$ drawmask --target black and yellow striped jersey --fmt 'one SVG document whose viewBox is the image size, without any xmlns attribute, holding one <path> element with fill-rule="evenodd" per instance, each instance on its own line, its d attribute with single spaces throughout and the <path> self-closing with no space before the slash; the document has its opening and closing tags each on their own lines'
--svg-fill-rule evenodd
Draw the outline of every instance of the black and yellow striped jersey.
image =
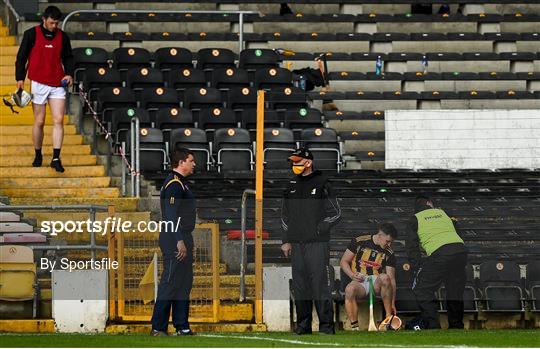
<svg viewBox="0 0 540 349">
<path fill-rule="evenodd" d="M 387 266 L 390 267 L 395 267 L 396 261 L 393 251 L 389 249 L 384 249 L 377 245 L 373 241 L 373 235 L 362 235 L 352 239 L 347 249 L 355 254 L 351 268 L 353 272 L 359 272 L 366 275 L 377 275 L 385 272 Z"/>
</svg>

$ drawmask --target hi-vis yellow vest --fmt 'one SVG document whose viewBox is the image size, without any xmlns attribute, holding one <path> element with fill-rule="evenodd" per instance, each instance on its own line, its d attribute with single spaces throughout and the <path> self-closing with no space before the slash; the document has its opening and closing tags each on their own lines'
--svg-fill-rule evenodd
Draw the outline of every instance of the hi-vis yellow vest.
<svg viewBox="0 0 540 349">
<path fill-rule="evenodd" d="M 463 241 L 457 233 L 450 218 L 442 209 L 429 209 L 416 213 L 415 215 L 418 221 L 418 234 L 421 246 L 425 250 L 427 255 L 429 256 L 439 248 L 444 245 L 455 243 L 463 243 Z"/>
</svg>

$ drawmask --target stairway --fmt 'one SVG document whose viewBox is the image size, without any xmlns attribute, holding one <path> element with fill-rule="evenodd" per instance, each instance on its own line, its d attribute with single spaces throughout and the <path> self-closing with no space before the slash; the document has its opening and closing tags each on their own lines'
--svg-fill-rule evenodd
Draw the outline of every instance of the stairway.
<svg viewBox="0 0 540 349">
<path fill-rule="evenodd" d="M 48 108 L 47 112 L 43 150 L 43 166 L 39 168 L 32 167 L 34 152 L 32 140 L 32 125 L 34 120 L 31 105 L 19 111 L 19 114 L 12 114 L 9 108 L 1 104 L 0 109 L 0 196 L 8 197 L 10 205 L 78 205 L 82 204 L 115 205 L 115 216 L 127 221 L 137 222 L 150 220 L 150 212 L 141 212 L 137 210 L 139 198 L 121 197 L 119 188 L 112 185 L 112 179 L 106 175 L 106 168 L 98 163 L 98 157 L 91 153 L 91 146 L 85 143 L 76 126 L 70 122 L 69 116 L 65 118 L 64 139 L 61 156 L 66 172 L 60 174 L 48 166 L 52 156 L 52 120 Z M 222 275 L 220 297 L 224 305 L 220 317 L 222 321 L 250 322 L 253 318 L 253 307 L 251 303 L 236 304 L 239 296 L 239 281 L 237 276 Z M 14 68 L 18 47 L 14 36 L 9 36 L 6 27 L 0 25 L 0 94 L 5 95 L 15 90 Z M 30 219 L 39 227 L 42 221 L 86 221 L 89 217 L 87 211 L 25 211 L 23 218 Z M 50 243 L 89 244 L 89 234 L 73 234 L 63 233 L 52 239 Z M 206 286 L 211 291 L 211 283 L 207 276 L 197 275 L 197 265 L 194 285 L 199 288 L 193 292 L 194 301 L 208 297 Z M 64 254 L 70 258 L 89 259 L 89 251 L 71 251 Z M 50 279 L 48 275 L 40 279 L 43 294 L 50 294 Z M 126 246 L 126 252 L 136 254 L 149 253 L 149 251 Z M 192 313 L 212 311 L 203 306 L 193 305 Z M 249 296 L 253 296 L 253 285 L 254 281 L 251 277 L 247 279 Z M 142 306 L 136 311 L 142 314 L 150 314 L 149 306 Z M 126 288 L 127 296 L 137 295 L 138 288 Z M 102 211 L 96 215 L 96 220 L 104 220 L 107 213 Z M 98 235 L 96 239 L 98 244 L 105 244 L 105 238 Z M 31 83 L 26 79 L 25 87 L 28 91 Z M 107 253 L 99 252 L 97 257 L 104 257 Z M 221 272 L 226 273 L 226 266 L 222 265 Z M 0 237 L 5 232 L 0 227 Z M 126 278 L 131 277 L 127 271 Z"/>
</svg>

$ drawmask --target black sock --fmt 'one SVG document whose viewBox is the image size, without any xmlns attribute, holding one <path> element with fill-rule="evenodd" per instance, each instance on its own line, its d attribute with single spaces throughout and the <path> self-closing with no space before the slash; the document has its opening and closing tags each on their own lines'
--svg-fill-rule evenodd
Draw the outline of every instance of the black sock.
<svg viewBox="0 0 540 349">
<path fill-rule="evenodd" d="M 351 322 L 351 328 L 358 327 L 358 321 L 353 321 L 355 322 Z"/>
<path fill-rule="evenodd" d="M 41 149 L 35 149 L 35 158 L 32 164 L 33 167 L 40 167 L 42 164 L 42 153 Z"/>
<path fill-rule="evenodd" d="M 59 147 L 58 149 L 54 148 L 53 151 L 53 159 L 59 159 L 60 157 L 60 153 L 61 149 Z"/>
</svg>

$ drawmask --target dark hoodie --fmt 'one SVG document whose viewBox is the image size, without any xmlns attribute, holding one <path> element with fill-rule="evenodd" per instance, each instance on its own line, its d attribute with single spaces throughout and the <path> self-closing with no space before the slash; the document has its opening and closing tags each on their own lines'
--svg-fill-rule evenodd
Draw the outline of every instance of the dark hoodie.
<svg viewBox="0 0 540 349">
<path fill-rule="evenodd" d="M 330 231 L 331 227 L 338 223 L 341 216 L 341 210 L 334 192 L 326 177 L 322 176 L 321 171 L 316 171 L 306 176 L 296 176 L 290 180 L 287 188 L 284 193 L 283 198 L 281 217 L 283 234 L 282 239 L 283 243 L 312 242 L 326 242 L 330 240 Z"/>
</svg>

